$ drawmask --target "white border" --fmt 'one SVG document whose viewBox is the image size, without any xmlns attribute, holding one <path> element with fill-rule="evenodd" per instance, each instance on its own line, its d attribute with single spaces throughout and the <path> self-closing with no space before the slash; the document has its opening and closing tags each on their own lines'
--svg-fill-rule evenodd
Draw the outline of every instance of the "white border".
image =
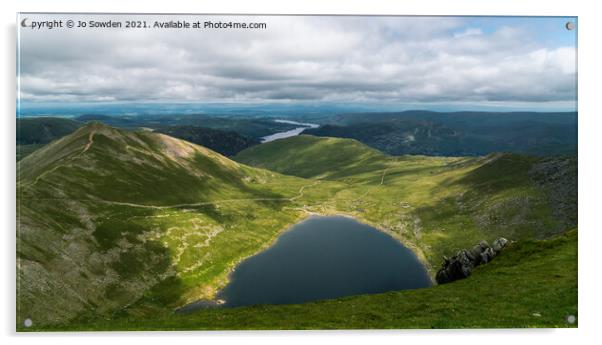
<svg viewBox="0 0 602 345">
<path fill-rule="evenodd" d="M 144 1 L 104 0 L 71 1 L 67 0 L 3 0 L 0 4 L 2 47 L 1 52 L 3 81 L 0 92 L 3 108 L 1 150 L 3 163 L 1 189 L 3 197 L 1 211 L 3 222 L 1 244 L 2 272 L 1 295 L 3 308 L 0 321 L 3 338 L 10 343 L 80 344 L 83 340 L 92 344 L 102 344 L 108 341 L 122 343 L 142 340 L 148 344 L 162 344 L 172 340 L 181 343 L 220 343 L 236 341 L 247 344 L 281 343 L 302 344 L 309 342 L 340 342 L 344 344 L 383 343 L 443 343 L 447 344 L 484 342 L 488 344 L 531 343 L 559 344 L 591 342 L 601 338 L 597 329 L 600 319 L 600 261 L 596 256 L 602 233 L 602 225 L 596 216 L 602 193 L 600 180 L 602 124 L 600 73 L 601 54 L 600 49 L 602 13 L 595 8 L 596 1 L 558 0 L 407 0 L 403 1 L 381 0 L 358 0 L 254 1 L 150 0 Z M 496 330 L 374 331 L 253 332 L 109 333 L 63 334 L 14 334 L 15 278 L 15 145 L 15 30 L 16 14 L 20 12 L 107 12 L 196 13 L 329 14 L 478 15 L 541 15 L 578 16 L 579 34 L 579 225 L 579 330 Z"/>
</svg>

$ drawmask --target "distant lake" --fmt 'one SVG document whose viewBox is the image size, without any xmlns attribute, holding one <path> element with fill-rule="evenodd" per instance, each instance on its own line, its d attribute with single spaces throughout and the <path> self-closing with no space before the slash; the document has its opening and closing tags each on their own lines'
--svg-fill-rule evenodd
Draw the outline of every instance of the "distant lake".
<svg viewBox="0 0 602 345">
<path fill-rule="evenodd" d="M 303 123 L 294 121 L 286 120 L 274 120 L 274 122 L 292 124 L 301 126 L 288 131 L 275 133 L 261 138 L 261 142 L 263 143 L 294 136 L 301 134 L 305 129 L 310 128 L 318 128 L 319 126 L 318 124 L 308 123 Z"/>
<path fill-rule="evenodd" d="M 231 282 L 219 293 L 218 298 L 226 300 L 225 306 L 240 306 L 258 304 L 274 304 L 297 303 L 361 294 L 380 293 L 395 290 L 423 288 L 431 286 L 431 282 L 424 267 L 410 250 L 388 235 L 372 227 L 343 216 L 313 216 L 297 224 L 281 235 L 275 244 L 268 249 L 242 262 L 231 275 Z M 186 309 L 197 309 L 190 305 Z"/>
</svg>

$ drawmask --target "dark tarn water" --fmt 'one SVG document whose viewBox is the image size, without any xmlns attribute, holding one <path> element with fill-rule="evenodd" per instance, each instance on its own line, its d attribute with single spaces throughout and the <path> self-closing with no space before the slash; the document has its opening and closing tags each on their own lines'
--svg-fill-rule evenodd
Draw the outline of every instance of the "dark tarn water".
<svg viewBox="0 0 602 345">
<path fill-rule="evenodd" d="M 317 217 L 313 216 L 294 226 L 282 235 L 272 247 L 242 262 L 232 274 L 231 281 L 220 293 L 218 297 L 226 301 L 225 306 L 231 307 L 258 304 L 274 304 L 297 303 L 359 294 L 378 293 L 397 290 L 423 288 L 430 286 L 431 282 L 424 267 L 410 250 L 391 237 L 372 227 L 358 222 L 350 218 L 338 216 L 328 217 Z"/>
<path fill-rule="evenodd" d="M 204 308 L 222 306 L 232 307 L 259 304 L 275 304 L 298 303 L 360 294 L 377 293 L 398 290 L 422 288 L 431 286 L 431 282 L 424 267 L 410 250 L 391 237 L 372 227 L 358 222 L 350 218 L 338 216 L 324 217 L 313 216 L 293 226 L 281 236 L 272 247 L 242 262 L 231 275 L 231 282 L 219 293 L 218 298 L 226 301 L 224 305 L 211 301 L 202 300 L 182 307 L 177 311 L 185 313 Z"/>
</svg>

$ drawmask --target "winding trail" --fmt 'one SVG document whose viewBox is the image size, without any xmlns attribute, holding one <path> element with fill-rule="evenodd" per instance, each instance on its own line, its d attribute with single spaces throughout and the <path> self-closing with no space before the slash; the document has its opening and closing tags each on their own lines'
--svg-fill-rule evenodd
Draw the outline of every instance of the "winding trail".
<svg viewBox="0 0 602 345">
<path fill-rule="evenodd" d="M 384 179 L 389 168 L 388 167 L 384 169 L 383 169 L 380 183 L 376 186 L 370 189 L 369 189 L 364 193 L 354 200 L 352 201 L 356 202 L 364 198 L 365 197 L 372 191 L 376 188 L 377 188 L 383 185 L 384 183 Z"/>
<path fill-rule="evenodd" d="M 382 186 L 384 182 L 384 180 L 386 173 L 389 168 L 385 168 L 383 171 L 380 184 L 378 185 L 381 186 Z"/>
<path fill-rule="evenodd" d="M 302 186 L 299 191 L 299 194 L 296 196 L 290 198 L 287 200 L 293 201 L 297 199 L 302 197 L 304 193 L 305 188 L 308 187 L 312 187 L 320 183 L 320 181 L 317 181 L 309 185 Z"/>
<path fill-rule="evenodd" d="M 288 198 L 251 198 L 229 199 L 218 200 L 206 202 L 192 203 L 187 203 L 171 205 L 160 206 L 154 205 L 148 205 L 124 202 L 111 201 L 105 200 L 97 200 L 97 201 L 105 203 L 141 208 L 164 209 L 190 207 L 212 205 L 216 204 L 232 202 L 251 201 L 287 201 L 291 202 L 303 197 L 305 188 L 314 186 L 320 183 L 320 181 L 317 181 L 311 184 L 302 186 L 299 191 L 298 195 Z"/>
<path fill-rule="evenodd" d="M 317 181 L 311 184 L 302 186 L 297 195 L 289 198 L 251 198 L 229 199 L 225 199 L 205 202 L 176 204 L 172 205 L 149 205 L 115 201 L 100 199 L 76 199 L 79 201 L 86 201 L 103 203 L 107 204 L 134 207 L 139 208 L 156 209 L 161 210 L 165 209 L 180 208 L 202 206 L 233 202 L 250 201 L 278 201 L 291 202 L 301 198 L 304 194 L 305 188 L 315 186 L 321 182 Z M 36 198 L 36 200 L 76 200 L 74 199 L 52 198 Z"/>
<path fill-rule="evenodd" d="M 84 153 L 89 150 L 89 149 L 93 143 L 94 131 L 91 131 L 89 134 L 88 138 L 88 142 L 83 150 L 79 155 L 83 154 Z"/>
</svg>

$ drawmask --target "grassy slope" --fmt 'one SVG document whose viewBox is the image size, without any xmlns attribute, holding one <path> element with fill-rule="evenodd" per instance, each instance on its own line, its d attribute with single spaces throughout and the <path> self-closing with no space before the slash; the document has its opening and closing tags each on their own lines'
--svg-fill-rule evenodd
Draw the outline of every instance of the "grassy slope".
<svg viewBox="0 0 602 345">
<path fill-rule="evenodd" d="M 17 145 L 16 150 L 16 161 L 19 161 L 34 152 L 38 149 L 44 146 L 44 144 L 28 144 L 26 145 Z"/>
<path fill-rule="evenodd" d="M 75 324 L 50 327 L 45 330 L 154 330 L 156 325 L 168 330 L 220 329 L 328 329 L 379 328 L 465 328 L 472 327 L 495 328 L 526 327 L 572 327 L 564 321 L 568 315 L 577 315 L 577 231 L 574 230 L 553 239 L 544 241 L 525 240 L 511 245 L 491 263 L 478 267 L 470 278 L 450 284 L 424 289 L 349 297 L 332 300 L 295 305 L 260 306 L 231 309 L 209 309 L 185 315 L 172 314 L 168 311 L 149 308 L 142 314 L 124 314 L 112 320 L 92 320 Z"/>
<path fill-rule="evenodd" d="M 310 213 L 350 215 L 380 228 L 411 247 L 429 267 L 439 265 L 442 256 L 471 245 L 482 239 L 491 240 L 500 235 L 514 240 L 551 236 L 566 229 L 556 218 L 542 185 L 533 183 L 529 170 L 539 162 L 533 158 L 511 155 L 494 155 L 483 158 L 451 158 L 411 156 L 389 157 L 354 141 L 300 136 L 261 145 L 243 152 L 236 158 L 253 164 L 312 178 L 287 176 L 238 164 L 204 148 L 153 133 L 129 133 L 94 124 L 39 150 L 20 162 L 21 174 L 18 186 L 20 233 L 18 247 L 20 283 L 18 320 L 33 314 L 49 323 L 65 321 L 74 317 L 111 318 L 125 313 L 132 324 L 143 329 L 145 320 L 160 328 L 172 327 L 172 316 L 155 319 L 154 315 L 199 298 L 210 297 L 226 282 L 228 272 L 237 262 L 269 245 L 286 227 Z M 198 328 L 221 327 L 218 322 Z M 86 151 L 92 131 L 94 141 Z M 292 147 L 298 152 L 290 156 Z"/>
<path fill-rule="evenodd" d="M 355 140 L 334 138 L 322 138 L 305 135 L 293 137 L 270 142 L 244 150 L 235 156 L 236 160 L 249 165 L 260 167 L 290 175 L 308 178 L 331 178 L 344 175 L 351 175 L 366 171 L 382 170 L 385 166 L 383 161 L 384 155 L 378 151 L 368 147 Z"/>
<path fill-rule="evenodd" d="M 55 322 L 90 312 L 101 314 L 111 312 L 144 296 L 162 301 L 164 306 L 174 307 L 204 297 L 211 297 L 217 288 L 225 284 L 228 272 L 238 261 L 259 251 L 277 237 L 288 225 L 301 219 L 303 213 L 291 207 L 302 188 L 313 182 L 241 165 L 204 148 L 159 134 L 125 132 L 98 124 L 89 125 L 46 146 L 19 162 L 18 195 L 19 235 L 18 239 L 19 293 L 18 320 L 34 314 L 39 322 Z M 318 191 L 314 196 L 317 200 L 328 195 Z"/>
</svg>

